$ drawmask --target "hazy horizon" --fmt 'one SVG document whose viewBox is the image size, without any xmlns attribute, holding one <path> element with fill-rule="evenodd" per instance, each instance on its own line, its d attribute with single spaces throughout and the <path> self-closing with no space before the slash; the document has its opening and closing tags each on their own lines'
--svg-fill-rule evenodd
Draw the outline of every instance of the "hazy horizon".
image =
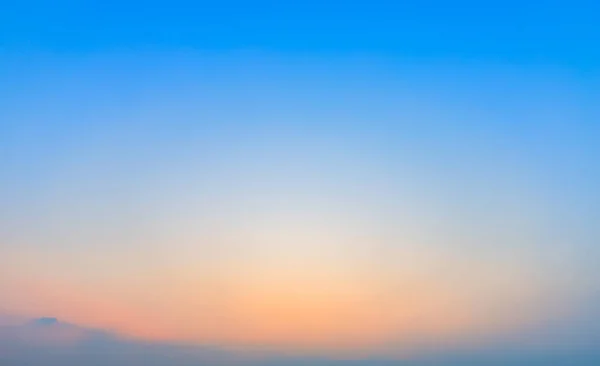
<svg viewBox="0 0 600 366">
<path fill-rule="evenodd" d="M 593 48 L 600 35 L 591 15 L 600 8 L 592 4 L 437 2 L 428 5 L 375 2 L 278 4 L 234 2 L 222 5 L 174 1 L 161 7 L 140 2 L 89 4 L 35 2 L 0 6 L 0 281 L 0 363 L 118 366 L 128 364 L 346 365 L 591 365 L 600 361 L 600 189 L 600 58 Z"/>
</svg>

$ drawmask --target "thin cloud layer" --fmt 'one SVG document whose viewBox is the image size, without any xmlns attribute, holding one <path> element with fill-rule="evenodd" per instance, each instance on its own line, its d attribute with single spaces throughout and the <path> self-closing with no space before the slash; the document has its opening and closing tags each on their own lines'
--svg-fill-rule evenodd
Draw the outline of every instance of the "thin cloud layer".
<svg viewBox="0 0 600 366">
<path fill-rule="evenodd" d="M 24 324 L 0 327 L 0 361 L 3 366 L 189 366 L 205 365 L 226 366 L 409 366 L 475 366 L 480 365 L 503 366 L 565 366 L 569 365 L 588 366 L 596 365 L 600 360 L 600 352 L 594 346 L 586 349 L 551 351 L 547 350 L 516 348 L 512 346 L 449 350 L 433 349 L 426 355 L 391 359 L 380 358 L 344 359 L 273 353 L 244 350 L 236 350 L 156 342 L 147 342 L 122 338 L 110 332 L 82 327 L 62 322 L 52 318 L 30 320 Z"/>
</svg>

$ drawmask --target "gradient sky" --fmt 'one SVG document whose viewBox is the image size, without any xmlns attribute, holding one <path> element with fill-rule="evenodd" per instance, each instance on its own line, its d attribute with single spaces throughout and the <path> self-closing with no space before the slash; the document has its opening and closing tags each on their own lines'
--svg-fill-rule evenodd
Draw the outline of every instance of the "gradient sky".
<svg viewBox="0 0 600 366">
<path fill-rule="evenodd" d="M 600 225 L 600 51 L 600 29 L 595 23 L 600 7 L 592 2 L 443 2 L 395 4 L 375 1 L 342 3 L 198 2 L 22 2 L 0 6 L 0 315 L 30 318 L 51 315 L 82 326 L 109 330 L 134 339 L 264 349 L 293 354 L 323 354 L 336 357 L 397 357 L 443 350 L 513 347 L 545 352 L 559 348 L 581 353 L 593 350 L 600 339 Z"/>
</svg>

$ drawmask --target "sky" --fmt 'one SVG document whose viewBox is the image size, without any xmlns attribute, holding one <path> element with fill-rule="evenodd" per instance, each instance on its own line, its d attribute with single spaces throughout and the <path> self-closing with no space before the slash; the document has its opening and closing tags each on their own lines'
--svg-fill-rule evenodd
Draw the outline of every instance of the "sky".
<svg viewBox="0 0 600 366">
<path fill-rule="evenodd" d="M 19 364 L 50 363 L 96 365 L 99 348 L 110 365 L 136 364 L 123 355 L 138 354 L 142 365 L 152 354 L 189 364 L 217 352 L 223 364 L 255 364 L 257 354 L 267 355 L 272 365 L 375 365 L 536 364 L 597 364 L 600 338 L 600 227 L 600 164 L 600 52 L 594 46 L 600 39 L 594 15 L 600 8 L 595 2 L 435 2 L 183 2 L 111 2 L 27 1 L 0 3 L 0 358 Z M 31 319 L 58 318 L 52 325 Z M 28 360 L 32 346 L 41 357 Z"/>
</svg>

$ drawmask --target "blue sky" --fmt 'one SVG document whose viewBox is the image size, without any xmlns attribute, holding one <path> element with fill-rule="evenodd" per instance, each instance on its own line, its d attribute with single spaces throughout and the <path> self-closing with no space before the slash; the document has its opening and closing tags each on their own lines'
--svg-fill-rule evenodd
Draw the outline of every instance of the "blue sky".
<svg viewBox="0 0 600 366">
<path fill-rule="evenodd" d="M 387 358 L 430 355 L 428 350 L 495 357 L 506 349 L 547 358 L 556 350 L 583 359 L 595 356 L 593 346 L 600 336 L 598 249 L 600 125 L 600 30 L 595 19 L 600 5 L 590 2 L 325 2 L 36 2 L 0 4 L 0 268 L 0 318 L 57 317 L 80 327 L 114 331 L 116 335 L 159 345 L 185 343 L 262 349 L 299 356 Z"/>
<path fill-rule="evenodd" d="M 146 48 L 163 50 L 187 48 L 227 51 L 234 49 L 249 49 L 306 54 L 370 53 L 419 60 L 453 61 L 458 60 L 570 66 L 586 71 L 598 68 L 600 54 L 594 46 L 600 36 L 595 17 L 600 7 L 595 1 L 490 1 L 437 1 L 426 2 L 371 1 L 367 2 L 329 2 L 223 1 L 215 2 L 193 1 L 150 2 L 132 1 L 75 1 L 10 1 L 3 4 L 0 32 L 2 49 L 26 51 L 88 52 L 101 50 Z"/>
</svg>

